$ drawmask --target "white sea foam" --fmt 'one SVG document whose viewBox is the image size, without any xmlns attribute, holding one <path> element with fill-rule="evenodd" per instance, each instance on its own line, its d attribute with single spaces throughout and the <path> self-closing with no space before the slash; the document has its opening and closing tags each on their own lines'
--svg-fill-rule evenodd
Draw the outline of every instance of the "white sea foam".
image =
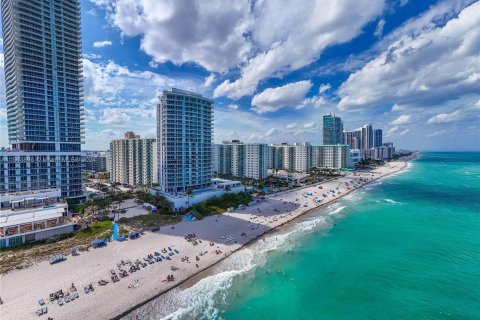
<svg viewBox="0 0 480 320">
<path fill-rule="evenodd" d="M 389 203 L 394 204 L 398 204 L 401 202 L 398 202 L 392 199 L 390 199 L 386 198 L 388 199 L 383 199 L 383 201 Z"/>
<path fill-rule="evenodd" d="M 294 246 L 296 239 L 312 231 L 323 229 L 332 223 L 330 216 L 340 214 L 346 207 L 337 202 L 327 207 L 326 213 L 322 211 L 321 215 L 295 224 L 292 230 L 285 233 L 272 235 L 236 252 L 216 266 L 213 271 L 213 275 L 202 279 L 194 285 L 184 290 L 176 288 L 166 293 L 154 301 L 136 310 L 135 314 L 142 319 L 158 319 L 173 320 L 196 319 L 218 319 L 221 315 L 221 307 L 226 304 L 229 291 L 235 277 L 247 274 L 256 267 L 267 262 L 268 252 L 276 250 L 287 250 Z"/>
</svg>

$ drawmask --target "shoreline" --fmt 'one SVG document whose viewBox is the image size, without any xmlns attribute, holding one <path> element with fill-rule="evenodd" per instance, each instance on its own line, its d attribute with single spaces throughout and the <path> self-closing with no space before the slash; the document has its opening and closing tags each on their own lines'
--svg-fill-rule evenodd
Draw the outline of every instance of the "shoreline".
<svg viewBox="0 0 480 320">
<path fill-rule="evenodd" d="M 230 257 L 233 254 L 255 243 L 267 235 L 279 231 L 279 229 L 294 222 L 300 218 L 316 210 L 323 209 L 330 205 L 336 203 L 346 196 L 368 185 L 408 169 L 408 162 L 418 159 L 418 155 L 417 157 L 401 162 L 405 165 L 397 171 L 380 176 L 358 187 L 351 190 L 335 199 L 335 200 L 307 210 L 287 221 L 286 221 L 279 225 L 274 227 L 255 237 L 250 239 L 239 247 L 239 248 L 231 252 L 217 261 L 187 278 L 176 284 L 173 287 L 166 289 L 145 301 L 142 302 L 116 316 L 111 318 L 111 320 L 119 320 L 124 318 L 139 308 L 158 298 L 174 289 L 178 288 L 184 284 L 193 281 L 195 282 L 188 286 L 189 287 L 193 286 L 201 280 L 211 275 L 212 269 L 223 261 Z M 308 186 L 302 187 L 295 190 L 297 190 L 320 185 L 326 182 L 335 180 L 338 178 L 333 178 L 328 180 Z M 288 193 L 290 190 L 279 192 L 278 194 L 284 193 Z M 203 272 L 206 274 L 202 276 Z"/>
<path fill-rule="evenodd" d="M 360 188 L 408 168 L 408 162 L 401 159 L 370 170 L 352 173 L 313 185 L 267 196 L 265 201 L 254 206 L 217 216 L 210 216 L 196 222 L 181 222 L 173 226 L 165 227 L 158 233 L 148 233 L 139 239 L 120 243 L 111 243 L 105 248 L 92 250 L 77 257 L 70 258 L 61 264 L 49 265 L 45 262 L 0 276 L 1 294 L 4 304 L 0 306 L 0 314 L 6 318 L 31 319 L 39 307 L 36 301 L 41 298 L 47 301 L 48 294 L 62 288 L 68 288 L 72 282 L 76 284 L 81 295 L 80 300 L 61 307 L 55 303 L 47 302 L 49 309 L 48 316 L 58 319 L 74 319 L 84 317 L 116 319 L 127 318 L 134 311 L 170 291 L 183 285 L 191 286 L 211 274 L 212 268 L 233 254 L 299 218 L 318 209 L 322 209 Z M 194 262 L 189 264 L 175 256 L 170 260 L 152 264 L 118 283 L 100 287 L 96 285 L 94 293 L 83 294 L 83 286 L 103 278 L 109 279 L 109 271 L 121 259 L 131 259 L 140 258 L 168 246 L 179 249 L 181 257 L 197 258 L 197 268 Z M 193 232 L 197 234 L 197 238 L 204 241 L 195 246 L 185 240 L 184 236 Z M 126 285 L 135 278 L 141 285 L 137 288 L 129 289 Z M 168 273 L 175 274 L 176 281 L 165 283 L 164 279 Z M 210 252 L 213 248 L 221 253 Z M 318 199 L 322 199 L 321 204 L 317 203 Z M 23 283 L 17 282 L 20 277 Z M 214 247 L 208 243 L 214 243 Z"/>
</svg>

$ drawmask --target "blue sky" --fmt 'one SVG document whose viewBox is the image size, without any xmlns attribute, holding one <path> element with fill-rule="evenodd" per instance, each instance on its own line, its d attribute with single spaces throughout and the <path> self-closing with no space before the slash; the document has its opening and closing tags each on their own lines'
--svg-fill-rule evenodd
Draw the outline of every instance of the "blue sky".
<svg viewBox="0 0 480 320">
<path fill-rule="evenodd" d="M 144 136 L 155 137 L 155 110 L 159 94 L 172 86 L 195 91 L 215 100 L 215 141 L 234 139 L 253 142 L 286 142 L 309 141 L 314 144 L 321 144 L 321 120 L 323 115 L 332 112 L 342 117 L 345 128 L 353 130 L 367 123 L 384 130 L 384 141 L 394 141 L 397 147 L 427 150 L 479 150 L 480 110 L 480 2 L 469 0 L 448 1 L 378 0 L 304 0 L 293 2 L 284 0 L 228 1 L 144 0 L 81 0 L 82 12 L 86 122 L 86 149 L 106 150 L 111 139 L 121 137 L 125 131 L 134 131 Z M 4 83 L 0 81 L 0 145 L 7 145 L 6 135 Z M 3 53 L 0 53 L 0 67 L 3 72 Z"/>
</svg>

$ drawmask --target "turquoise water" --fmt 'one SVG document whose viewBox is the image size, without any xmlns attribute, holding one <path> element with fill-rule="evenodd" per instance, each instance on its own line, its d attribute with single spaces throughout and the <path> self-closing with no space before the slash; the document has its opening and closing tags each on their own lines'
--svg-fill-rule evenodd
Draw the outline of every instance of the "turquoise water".
<svg viewBox="0 0 480 320">
<path fill-rule="evenodd" d="M 331 206 L 318 212 L 267 240 L 226 260 L 214 275 L 187 289 L 175 291 L 141 313 L 147 318 L 156 319 L 166 316 L 172 319 L 359 319 L 480 319 L 480 153 L 424 153 L 407 172 L 385 179 L 378 184 L 360 190 Z M 174 309 L 167 312 L 159 312 L 168 304 Z"/>
</svg>

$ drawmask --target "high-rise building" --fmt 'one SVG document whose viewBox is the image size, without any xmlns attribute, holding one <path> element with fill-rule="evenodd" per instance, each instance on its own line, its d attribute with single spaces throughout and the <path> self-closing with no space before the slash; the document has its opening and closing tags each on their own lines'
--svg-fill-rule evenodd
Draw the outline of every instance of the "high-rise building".
<svg viewBox="0 0 480 320">
<path fill-rule="evenodd" d="M 185 192 L 187 188 L 202 189 L 211 186 L 212 170 L 212 125 L 213 101 L 195 93 L 174 88 L 169 91 L 164 91 L 157 108 L 157 135 L 158 169 L 158 179 L 161 192 L 171 193 Z"/>
<path fill-rule="evenodd" d="M 330 114 L 323 116 L 323 144 L 326 145 L 341 144 L 343 136 L 343 125 L 340 117 L 336 117 L 335 115 Z"/>
<path fill-rule="evenodd" d="M 293 170 L 300 172 L 308 172 L 311 168 L 312 164 L 311 160 L 312 154 L 311 146 L 309 142 L 294 143 L 294 165 Z"/>
<path fill-rule="evenodd" d="M 372 148 L 374 143 L 373 130 L 371 123 L 366 125 L 364 125 L 361 129 L 361 135 L 362 133 L 361 140 L 361 149 L 363 150 L 367 150 Z"/>
<path fill-rule="evenodd" d="M 311 168 L 311 146 L 309 142 L 300 142 L 293 145 L 287 143 L 275 144 L 269 146 L 269 151 L 268 153 L 270 158 L 268 162 L 269 168 L 273 169 L 286 170 L 292 170 L 302 172 L 308 172 Z"/>
<path fill-rule="evenodd" d="M 83 154 L 82 159 L 82 165 L 83 163 L 82 169 L 87 171 L 102 172 L 107 171 L 107 152 L 95 151 L 83 151 L 82 154 Z"/>
<path fill-rule="evenodd" d="M 75 198 L 79 200 L 83 198 L 83 190 L 81 170 L 81 145 L 83 138 L 83 87 L 81 53 L 80 0 L 45 0 L 41 1 L 23 0 L 1 0 L 7 113 L 8 131 L 9 142 L 12 146 L 11 150 L 0 154 L 5 161 L 0 166 L 0 193 L 12 192 L 48 188 L 60 188 L 62 197 Z"/>
<path fill-rule="evenodd" d="M 354 149 L 361 149 L 362 147 L 362 129 L 360 128 L 353 131 L 352 145 L 351 148 Z"/>
<path fill-rule="evenodd" d="M 346 130 L 344 130 L 343 133 L 343 139 L 342 143 L 350 146 L 350 148 L 353 148 L 353 139 L 354 137 L 353 132 Z"/>
<path fill-rule="evenodd" d="M 158 182 L 157 167 L 157 155 L 156 140 L 152 138 L 142 138 L 132 132 L 127 132 L 124 139 L 119 139 L 111 141 L 110 145 L 111 157 L 111 167 L 112 171 L 110 177 L 110 181 L 131 185 L 150 185 Z"/>
<path fill-rule="evenodd" d="M 266 178 L 268 173 L 268 147 L 266 144 L 252 143 L 244 143 L 237 140 L 230 141 L 225 141 L 221 144 L 217 144 L 213 145 L 213 171 L 217 173 L 231 175 L 237 177 L 244 177 L 256 179 L 258 180 Z"/>
<path fill-rule="evenodd" d="M 374 132 L 374 147 L 381 147 L 383 144 L 382 139 L 383 141 L 383 131 L 380 129 L 375 129 Z"/>
<path fill-rule="evenodd" d="M 342 145 L 336 144 L 338 145 L 326 145 L 322 146 L 322 159 L 321 168 L 327 168 L 338 169 L 345 168 L 350 166 L 350 147 L 347 145 Z"/>
</svg>

